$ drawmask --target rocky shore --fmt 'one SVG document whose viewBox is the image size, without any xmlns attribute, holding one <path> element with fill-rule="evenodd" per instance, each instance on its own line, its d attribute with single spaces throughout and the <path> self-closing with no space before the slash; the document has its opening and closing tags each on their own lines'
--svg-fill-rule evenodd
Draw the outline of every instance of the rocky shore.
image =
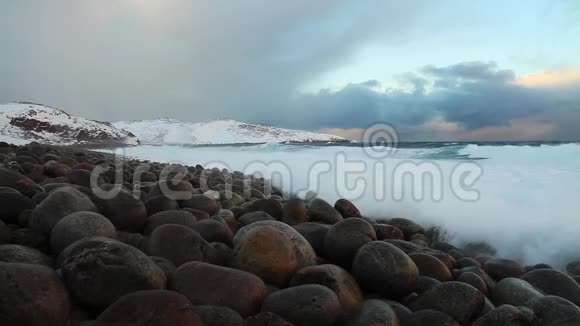
<svg viewBox="0 0 580 326">
<path fill-rule="evenodd" d="M 114 156 L 84 149 L 43 145 L 35 143 L 20 147 L 0 142 L 0 325 L 150 325 L 260 326 L 305 325 L 343 325 L 428 326 L 449 325 L 500 326 L 580 325 L 580 261 L 572 262 L 562 272 L 544 264 L 525 266 L 507 257 L 496 257 L 475 247 L 461 248 L 442 242 L 428 230 L 410 219 L 389 217 L 374 219 L 365 218 L 348 198 L 329 203 L 319 198 L 305 200 L 289 196 L 270 186 L 266 180 L 237 172 L 205 169 L 201 165 L 185 167 L 128 159 L 116 171 Z M 109 198 L 98 191 L 114 191 L 118 187 L 116 195 Z"/>
</svg>

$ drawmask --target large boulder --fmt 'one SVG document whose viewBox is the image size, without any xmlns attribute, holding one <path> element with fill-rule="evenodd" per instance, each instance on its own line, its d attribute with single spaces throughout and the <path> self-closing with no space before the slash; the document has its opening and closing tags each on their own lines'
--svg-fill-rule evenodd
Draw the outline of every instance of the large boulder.
<svg viewBox="0 0 580 326">
<path fill-rule="evenodd" d="M 347 218 L 331 226 L 324 239 L 324 257 L 334 263 L 341 266 L 349 268 L 352 264 L 352 261 L 358 250 L 367 243 L 376 240 L 376 234 L 371 224 L 360 218 Z"/>
<path fill-rule="evenodd" d="M 324 265 L 319 265 L 306 267 L 300 270 L 292 277 L 290 285 L 295 286 L 307 284 L 319 284 L 327 287 L 334 291 L 338 297 L 344 312 L 351 313 L 356 310 L 363 300 L 363 293 L 355 279 L 345 270 L 340 267 L 335 265 L 326 264 Z"/>
<path fill-rule="evenodd" d="M 399 299 L 413 292 L 417 281 L 418 273 L 418 269 L 412 260 L 402 251 L 396 247 L 385 242 L 378 241 L 374 241 L 366 244 L 359 249 L 353 261 L 352 270 L 354 276 L 363 289 L 377 293 L 387 298 Z"/>
<path fill-rule="evenodd" d="M 580 308 L 571 302 L 563 298 L 556 296 L 549 296 L 544 296 L 537 299 L 532 303 L 531 307 L 536 317 L 536 325 L 550 325 L 555 322 L 562 320 L 571 319 L 580 316 Z"/>
<path fill-rule="evenodd" d="M 531 308 L 533 302 L 544 295 L 536 289 L 530 284 L 527 281 L 515 278 L 506 278 L 497 283 L 493 292 L 492 302 L 497 306 L 500 306 L 506 304 Z"/>
<path fill-rule="evenodd" d="M 460 324 L 452 317 L 447 314 L 437 310 L 429 309 L 424 309 L 426 310 L 421 310 L 414 313 L 406 325 L 411 326 L 459 326 Z"/>
<path fill-rule="evenodd" d="M 316 221 L 321 222 L 327 224 L 334 224 L 342 220 L 343 218 L 342 216 L 335 208 L 325 201 L 319 198 L 315 198 L 309 203 L 308 208 L 308 215 L 311 221 Z"/>
<path fill-rule="evenodd" d="M 79 240 L 68 247 L 60 254 L 59 258 L 61 275 L 71 293 L 79 302 L 88 307 L 103 308 L 111 304 L 122 296 L 135 291 L 164 289 L 166 285 L 166 277 L 162 269 L 153 262 L 142 252 L 132 247 L 112 239 L 99 237 L 92 237 Z"/>
<path fill-rule="evenodd" d="M 150 252 L 152 255 L 161 257 L 167 259 L 173 263 L 178 267 L 185 263 L 195 261 L 209 261 L 213 253 L 213 249 L 207 241 L 198 233 L 190 228 L 182 225 L 172 224 L 165 224 L 156 228 L 151 235 L 149 240 Z"/>
<path fill-rule="evenodd" d="M 0 218 L 0 245 L 9 243 L 11 240 L 11 234 L 10 229 Z"/>
<path fill-rule="evenodd" d="M 380 224 L 376 223 L 372 224 L 377 236 L 377 240 L 388 240 L 393 239 L 404 240 L 404 236 L 403 232 L 396 227 L 391 225 L 385 224 Z"/>
<path fill-rule="evenodd" d="M 284 204 L 282 209 L 283 211 L 282 218 L 282 222 L 291 225 L 296 225 L 302 223 L 307 222 L 307 212 L 305 203 L 302 199 L 296 198 L 289 198 Z"/>
<path fill-rule="evenodd" d="M 259 278 L 247 272 L 200 262 L 191 262 L 181 266 L 175 271 L 171 286 L 176 291 L 184 295 L 195 305 L 213 305 L 224 306 L 232 309 L 243 316 L 250 316 L 258 311 L 267 293 L 265 283 Z"/>
<path fill-rule="evenodd" d="M 146 208 L 142 201 L 127 190 L 121 189 L 118 194 L 111 199 L 99 200 L 99 206 L 103 215 L 107 217 L 115 226 L 119 231 L 134 232 L 139 232 L 143 231 L 147 214 Z"/>
<path fill-rule="evenodd" d="M 23 263 L 48 266 L 52 267 L 53 263 L 52 259 L 37 249 L 26 246 L 14 244 L 5 244 L 0 246 L 0 262 L 13 263 Z"/>
<path fill-rule="evenodd" d="M 291 227 L 281 222 L 275 221 L 260 221 L 241 228 L 234 237 L 235 267 L 256 274 L 266 282 L 278 286 L 285 286 L 296 271 L 304 267 L 314 265 L 316 261 L 316 254 L 307 240 Z"/>
<path fill-rule="evenodd" d="M 267 297 L 263 303 L 262 307 L 262 311 L 267 312 L 271 312 L 298 326 L 318 325 L 322 326 L 327 325 L 334 325 L 341 315 L 341 308 L 340 303 L 335 293 L 326 287 L 319 285 L 310 284 L 285 289 L 274 292 Z"/>
<path fill-rule="evenodd" d="M 281 317 L 273 313 L 269 312 L 260 312 L 259 314 L 249 317 L 244 321 L 244 326 L 295 326 L 288 322 Z"/>
<path fill-rule="evenodd" d="M 205 325 L 193 306 L 186 297 L 173 291 L 161 290 L 150 290 L 130 293 L 121 297 L 103 311 L 98 317 L 96 321 L 96 326 L 114 326 L 137 325 L 159 326 L 172 325 L 203 326 Z"/>
<path fill-rule="evenodd" d="M 446 313 L 463 325 L 467 324 L 477 316 L 483 308 L 485 303 L 485 296 L 475 288 L 467 284 L 453 281 L 442 283 L 432 288 L 428 291 L 419 296 L 413 304 L 413 310 L 417 311 L 425 309 L 434 309 Z"/>
<path fill-rule="evenodd" d="M 369 325 L 384 326 L 399 326 L 399 319 L 397 315 L 390 305 L 380 300 L 375 299 L 371 299 L 363 302 L 356 313 L 349 318 L 347 324 L 349 326 L 365 326 Z"/>
<path fill-rule="evenodd" d="M 247 212 L 251 212 L 262 211 L 267 213 L 275 219 L 277 220 L 281 220 L 283 216 L 283 211 L 282 206 L 278 200 L 272 199 L 258 199 L 251 202 L 245 206 Z"/>
<path fill-rule="evenodd" d="M 513 260 L 496 258 L 493 258 L 486 261 L 483 265 L 483 269 L 492 277 L 496 280 L 501 280 L 505 278 L 511 277 L 518 278 L 524 274 L 524 267 L 517 262 Z"/>
<path fill-rule="evenodd" d="M 334 207 L 341 215 L 341 216 L 345 218 L 354 217 L 361 217 L 361 214 L 359 210 L 352 202 L 348 200 L 343 198 L 336 201 Z"/>
<path fill-rule="evenodd" d="M 221 208 L 219 204 L 216 200 L 205 195 L 199 194 L 195 194 L 189 199 L 181 202 L 181 206 L 185 208 L 190 208 L 200 210 L 205 212 L 211 216 L 217 214 Z"/>
<path fill-rule="evenodd" d="M 34 204 L 31 198 L 23 195 L 17 191 L 10 188 L 3 188 L 11 191 L 4 191 L 0 192 L 0 206 L 2 209 L 0 212 L 0 219 L 7 223 L 12 224 L 16 224 L 18 220 L 18 216 L 25 210 L 34 208 Z"/>
<path fill-rule="evenodd" d="M 328 225 L 312 222 L 305 222 L 293 226 L 295 230 L 299 232 L 311 245 L 315 251 L 318 256 L 322 256 L 324 253 L 324 240 L 326 235 L 330 228 L 330 226 Z"/>
<path fill-rule="evenodd" d="M 37 206 L 35 208 L 30 218 L 30 227 L 35 230 L 42 233 L 49 234 L 54 226 L 64 217 L 70 214 L 81 211 L 88 211 L 97 212 L 97 208 L 90 198 L 85 195 L 78 190 L 72 187 L 63 187 L 54 190 Z"/>
<path fill-rule="evenodd" d="M 195 307 L 195 309 L 201 318 L 205 326 L 244 326 L 244 320 L 239 313 L 229 308 L 222 306 L 203 305 Z"/>
<path fill-rule="evenodd" d="M 579 306 L 580 304 L 580 285 L 567 274 L 551 269 L 539 269 L 527 273 L 521 277 L 523 279 L 546 294 L 559 296 L 568 300 Z"/>
<path fill-rule="evenodd" d="M 426 276 L 437 280 L 443 282 L 449 281 L 453 279 L 451 272 L 443 262 L 437 258 L 427 254 L 421 253 L 414 253 L 408 255 L 413 261 L 417 267 L 421 276 Z"/>
<path fill-rule="evenodd" d="M 147 211 L 147 215 L 150 216 L 163 211 L 178 210 L 180 207 L 177 201 L 171 198 L 167 197 L 163 195 L 159 195 L 148 199 L 144 203 L 145 207 Z"/>
<path fill-rule="evenodd" d="M 197 223 L 196 217 L 191 213 L 187 211 L 183 210 L 168 210 L 166 211 L 159 212 L 148 217 L 145 222 L 144 234 L 150 234 L 158 227 L 162 225 L 169 224 L 176 224 L 185 226 L 190 228 Z"/>
<path fill-rule="evenodd" d="M 503 305 L 496 308 L 475 321 L 472 325 L 475 326 L 526 326 L 531 324 L 531 321 L 527 315 L 522 312 L 522 310 L 510 305 Z"/>
<path fill-rule="evenodd" d="M 245 214 L 241 216 L 237 219 L 241 227 L 257 222 L 262 221 L 269 221 L 267 220 L 273 221 L 276 219 L 266 212 L 262 211 L 253 211 L 255 212 L 250 212 Z"/>
<path fill-rule="evenodd" d="M 411 220 L 404 218 L 391 218 L 387 224 L 392 225 L 396 227 L 402 231 L 405 237 L 405 239 L 410 240 L 411 236 L 417 233 L 423 233 L 425 232 L 424 228 L 420 225 L 416 223 Z"/>
<path fill-rule="evenodd" d="M 217 220 L 207 219 L 199 222 L 192 225 L 192 229 L 198 232 L 203 238 L 209 242 L 220 242 L 231 246 L 233 239 L 233 234 L 229 226 L 225 223 L 218 222 Z"/>
<path fill-rule="evenodd" d="M 66 325 L 69 319 L 70 302 L 67 290 L 55 271 L 45 266 L 17 263 L 6 263 L 0 262 L 0 325 L 55 326 Z"/>
<path fill-rule="evenodd" d="M 82 211 L 70 214 L 62 218 L 54 227 L 51 232 L 50 239 L 51 248 L 54 253 L 59 253 L 72 243 L 84 238 L 96 236 L 112 238 L 116 237 L 116 230 L 114 225 L 105 217 L 95 212 Z"/>
</svg>

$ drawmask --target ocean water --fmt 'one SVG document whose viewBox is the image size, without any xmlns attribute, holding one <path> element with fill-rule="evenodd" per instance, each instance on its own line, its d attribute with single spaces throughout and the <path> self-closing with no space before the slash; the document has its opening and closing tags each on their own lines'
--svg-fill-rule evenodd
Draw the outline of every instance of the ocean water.
<svg viewBox="0 0 580 326">
<path fill-rule="evenodd" d="M 276 144 L 201 146 L 155 146 L 151 145 L 101 150 L 148 160 L 225 168 L 251 173 L 261 173 L 285 191 L 303 196 L 310 190 L 331 203 L 342 197 L 352 200 L 364 215 L 374 218 L 387 217 L 405 217 L 413 219 L 427 226 L 439 226 L 445 229 L 451 242 L 460 245 L 467 242 L 486 241 L 498 250 L 498 255 L 518 259 L 527 264 L 546 262 L 560 267 L 571 259 L 580 259 L 580 148 L 580 143 L 532 143 L 404 143 L 395 148 L 357 144 Z"/>
</svg>

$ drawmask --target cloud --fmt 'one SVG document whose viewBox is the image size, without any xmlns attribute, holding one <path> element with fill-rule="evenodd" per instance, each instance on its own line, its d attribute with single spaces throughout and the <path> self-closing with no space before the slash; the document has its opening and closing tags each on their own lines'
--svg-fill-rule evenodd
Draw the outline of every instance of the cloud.
<svg viewBox="0 0 580 326">
<path fill-rule="evenodd" d="M 580 68 L 558 68 L 560 69 L 546 70 L 528 74 L 518 77 L 516 83 L 525 86 L 530 86 L 534 87 L 541 86 L 560 86 L 562 85 L 580 83 Z"/>
</svg>

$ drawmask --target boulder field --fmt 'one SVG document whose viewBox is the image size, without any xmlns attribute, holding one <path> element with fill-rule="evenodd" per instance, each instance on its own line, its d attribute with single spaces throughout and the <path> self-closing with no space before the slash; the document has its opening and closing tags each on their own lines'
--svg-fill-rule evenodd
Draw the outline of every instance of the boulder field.
<svg viewBox="0 0 580 326">
<path fill-rule="evenodd" d="M 544 264 L 525 266 L 511 257 L 497 257 L 471 247 L 459 248 L 439 240 L 432 231 L 408 218 L 394 217 L 370 218 L 346 197 L 332 203 L 320 198 L 300 199 L 271 186 L 268 180 L 239 172 L 125 159 L 118 165 L 112 155 L 79 148 L 50 146 L 33 142 L 22 147 L 0 142 L 0 325 L 57 326 L 122 325 L 289 326 L 326 325 L 363 326 L 455 326 L 551 326 L 580 325 L 580 260 L 570 262 L 562 272 Z"/>
</svg>

